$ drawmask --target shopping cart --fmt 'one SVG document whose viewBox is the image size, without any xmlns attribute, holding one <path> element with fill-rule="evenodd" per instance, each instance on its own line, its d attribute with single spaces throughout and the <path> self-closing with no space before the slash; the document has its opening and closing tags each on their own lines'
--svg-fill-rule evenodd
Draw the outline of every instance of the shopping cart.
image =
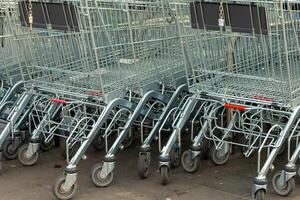
<svg viewBox="0 0 300 200">
<path fill-rule="evenodd" d="M 215 164 L 222 165 L 227 162 L 233 145 L 242 146 L 246 157 L 257 151 L 258 155 L 258 174 L 255 180 L 252 194 L 254 199 L 265 199 L 267 181 L 266 174 L 273 167 L 273 162 L 290 135 L 296 135 L 299 121 L 299 72 L 298 68 L 300 51 L 298 34 L 299 20 L 299 13 L 297 1 L 194 1 L 190 2 L 178 1 L 173 4 L 182 46 L 182 56 L 186 61 L 189 90 L 193 94 L 181 110 L 175 123 L 173 132 L 167 143 L 161 150 L 160 163 L 160 170 L 163 184 L 167 184 L 170 162 L 170 151 L 173 145 L 180 142 L 180 130 L 189 120 L 201 123 L 201 129 L 192 133 L 192 147 L 182 155 L 182 163 L 186 171 L 194 172 L 200 164 L 199 157 L 204 150 L 206 142 L 210 141 L 210 157 Z M 278 192 L 285 195 L 289 194 L 295 183 L 287 174 L 288 173 L 277 174 L 274 186 Z M 268 156 L 263 165 L 261 153 L 266 148 Z"/>
<path fill-rule="evenodd" d="M 11 25 L 17 20 L 16 9 L 15 4 L 11 1 L 1 1 L 0 4 L 0 56 L 1 54 L 0 63 L 0 68 L 1 72 L 0 79 L 0 97 L 1 101 L 5 102 L 10 100 L 11 96 L 7 94 L 8 90 L 15 84 L 22 80 L 21 73 L 20 62 L 25 60 L 18 56 L 17 50 L 19 50 L 17 42 L 13 38 L 13 33 L 20 30 L 13 29 L 15 28 Z M 10 97 L 4 97 L 8 95 Z M 12 91 L 9 93 L 13 93 Z"/>
<path fill-rule="evenodd" d="M 26 77 L 22 77 L 22 66 L 24 66 L 25 58 L 20 55 L 23 50 L 15 39 L 15 34 L 21 35 L 27 33 L 19 27 L 13 25 L 18 21 L 19 21 L 19 17 L 17 13 L 17 6 L 14 1 L 6 1 L 4 0 L 0 2 L 0 69 L 1 73 L 0 78 L 0 116 L 2 123 L 6 123 L 10 120 L 8 118 L 11 110 L 17 100 L 20 96 L 22 92 L 23 85 L 22 80 Z M 15 135 L 14 139 L 10 138 L 6 139 L 2 146 L 2 150 L 3 156 L 7 159 L 13 159 L 17 157 L 17 149 L 20 144 L 21 138 L 19 135 L 23 135 L 19 131 Z"/>
<path fill-rule="evenodd" d="M 24 144 L 18 151 L 18 157 L 23 165 L 34 165 L 37 161 L 41 138 L 44 138 L 46 144 L 50 144 L 55 135 L 65 139 L 66 156 L 68 163 L 64 175 L 59 177 L 55 183 L 53 189 L 55 196 L 61 199 L 69 199 L 75 194 L 77 185 L 77 164 L 83 158 L 88 147 L 101 136 L 105 142 L 112 132 L 117 132 L 117 136 L 106 157 L 104 165 L 105 174 L 101 178 L 108 181 L 105 176 L 112 174 L 114 163 L 114 154 L 118 148 L 124 146 L 124 140 L 132 138 L 131 130 L 135 124 L 149 124 L 148 120 L 155 120 L 166 107 L 175 88 L 185 80 L 183 62 L 179 55 L 181 51 L 178 41 L 178 34 L 174 31 L 176 27 L 173 14 L 167 2 L 89 1 L 55 3 L 32 1 L 18 1 L 22 25 L 29 30 L 29 34 L 15 37 L 22 49 L 27 49 L 23 53 L 26 58 L 26 64 L 23 75 L 29 79 L 24 81 L 25 92 L 11 113 L 10 122 L 5 128 L 0 137 L 0 144 L 15 130 L 23 120 L 33 125 L 28 144 Z M 138 119 L 141 115 L 148 118 L 142 121 Z M 56 16 L 62 17 L 58 22 Z"/>
</svg>

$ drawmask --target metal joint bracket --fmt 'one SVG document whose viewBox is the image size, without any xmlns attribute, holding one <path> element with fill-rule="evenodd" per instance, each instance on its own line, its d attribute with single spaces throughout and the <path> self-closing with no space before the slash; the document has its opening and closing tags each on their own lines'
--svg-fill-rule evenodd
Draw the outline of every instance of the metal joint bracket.
<svg viewBox="0 0 300 200">
<path fill-rule="evenodd" d="M 265 184 L 266 185 L 262 185 L 254 184 L 252 190 L 252 199 L 255 199 L 255 195 L 257 191 L 262 190 L 266 191 L 267 189 L 267 185 Z"/>
<path fill-rule="evenodd" d="M 165 162 L 159 161 L 159 168 L 163 166 L 168 166 L 170 169 L 170 162 Z"/>
<path fill-rule="evenodd" d="M 104 179 L 112 172 L 115 166 L 115 162 L 103 162 L 102 171 L 101 169 L 100 176 L 103 180 Z"/>
<path fill-rule="evenodd" d="M 66 176 L 65 182 L 62 187 L 63 190 L 65 191 L 69 191 L 74 184 L 76 183 L 77 179 L 77 173 L 67 173 Z"/>
<path fill-rule="evenodd" d="M 30 158 L 38 151 L 39 147 L 39 143 L 29 143 L 27 150 L 25 155 L 26 155 L 27 158 Z"/>
</svg>

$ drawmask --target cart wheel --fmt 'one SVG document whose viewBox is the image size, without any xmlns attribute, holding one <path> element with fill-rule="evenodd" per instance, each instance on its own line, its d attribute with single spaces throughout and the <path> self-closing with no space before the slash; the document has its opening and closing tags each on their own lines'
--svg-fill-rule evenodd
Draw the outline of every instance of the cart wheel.
<svg viewBox="0 0 300 200">
<path fill-rule="evenodd" d="M 37 153 L 36 151 L 32 157 L 27 157 L 26 153 L 29 145 L 27 144 L 25 144 L 21 146 L 18 150 L 18 158 L 21 164 L 23 164 L 25 166 L 31 166 L 35 164 L 38 160 L 39 156 L 38 151 Z"/>
<path fill-rule="evenodd" d="M 149 176 L 150 170 L 150 164 L 148 160 L 148 158 L 146 154 L 140 154 L 138 160 L 138 175 L 143 179 L 147 178 Z"/>
<path fill-rule="evenodd" d="M 177 168 L 180 164 L 181 149 L 180 148 L 178 144 L 175 144 L 171 150 L 170 153 L 170 164 L 172 168 Z"/>
<path fill-rule="evenodd" d="M 3 144 L 2 148 L 3 150 L 3 157 L 8 160 L 13 160 L 17 158 L 18 154 L 18 147 L 20 146 L 16 146 L 13 144 L 13 140 L 10 138 L 8 138 Z"/>
<path fill-rule="evenodd" d="M 65 191 L 63 188 L 63 186 L 65 182 L 65 177 L 64 175 L 60 175 L 55 181 L 52 188 L 53 193 L 56 198 L 60 200 L 68 200 L 72 198 L 75 194 L 77 190 L 77 182 L 73 185 L 69 191 Z"/>
<path fill-rule="evenodd" d="M 191 150 L 188 150 L 184 151 L 181 158 L 181 162 L 183 167 L 186 172 L 193 173 L 199 168 L 200 164 L 200 160 L 199 156 L 198 156 L 194 158 L 193 159 L 190 151 Z"/>
<path fill-rule="evenodd" d="M 45 142 L 44 138 L 42 138 L 40 145 L 40 149 L 45 152 L 49 151 L 53 148 L 54 144 L 54 140 L 52 138 L 49 142 Z"/>
<path fill-rule="evenodd" d="M 91 171 L 91 174 L 90 174 L 92 182 L 98 187 L 106 187 L 110 185 L 113 180 L 113 172 L 110 172 L 107 177 L 103 178 L 100 175 L 103 165 L 103 163 L 98 163 L 96 164 L 95 164 Z"/>
<path fill-rule="evenodd" d="M 93 142 L 93 146 L 95 150 L 100 151 L 104 149 L 105 145 L 105 141 L 102 135 L 99 135 L 99 136 L 95 138 Z"/>
<path fill-rule="evenodd" d="M 167 185 L 169 181 L 169 167 L 164 165 L 160 167 L 161 183 L 163 185 Z"/>
<path fill-rule="evenodd" d="M 265 200 L 266 195 L 266 191 L 262 189 L 260 190 L 259 190 L 255 193 L 254 200 Z"/>
<path fill-rule="evenodd" d="M 228 162 L 230 154 L 228 151 L 225 155 L 221 155 L 221 154 L 220 150 L 217 150 L 214 145 L 210 150 L 210 158 L 214 164 L 219 166 L 224 165 Z"/>
<path fill-rule="evenodd" d="M 279 182 L 281 175 L 281 171 L 280 171 L 276 173 L 275 173 L 273 177 L 272 184 L 275 191 L 278 195 L 283 196 L 288 196 L 294 191 L 295 187 L 295 178 L 289 179 L 282 187 Z"/>
<path fill-rule="evenodd" d="M 134 138 L 134 134 L 133 133 L 130 135 L 128 134 L 123 141 L 122 144 L 124 148 L 127 148 L 131 146 L 133 142 Z"/>
</svg>

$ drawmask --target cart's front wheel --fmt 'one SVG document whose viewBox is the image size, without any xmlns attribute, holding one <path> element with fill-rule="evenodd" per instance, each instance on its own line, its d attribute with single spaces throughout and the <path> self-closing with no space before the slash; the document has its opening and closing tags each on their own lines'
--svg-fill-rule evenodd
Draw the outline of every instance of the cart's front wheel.
<svg viewBox="0 0 300 200">
<path fill-rule="evenodd" d="M 91 179 L 94 184 L 98 187 L 106 187 L 110 185 L 113 180 L 114 175 L 113 172 L 110 172 L 105 178 L 101 177 L 101 172 L 103 167 L 103 163 L 97 163 L 99 164 L 95 164 L 91 171 Z"/>
<path fill-rule="evenodd" d="M 209 154 L 211 159 L 214 164 L 219 166 L 224 165 L 228 162 L 230 154 L 229 152 L 228 152 L 224 154 L 223 155 L 222 150 L 217 150 L 214 145 L 210 150 L 210 154 Z"/>
<path fill-rule="evenodd" d="M 266 195 L 266 191 L 262 189 L 260 190 L 259 190 L 255 193 L 254 198 L 254 200 L 265 200 Z"/>
<path fill-rule="evenodd" d="M 3 157 L 8 160 L 13 160 L 17 158 L 18 154 L 18 147 L 20 146 L 16 146 L 11 138 L 8 138 L 3 144 L 2 148 L 3 150 Z"/>
<path fill-rule="evenodd" d="M 192 158 L 192 154 L 190 150 L 185 150 L 187 151 L 184 151 L 181 158 L 181 162 L 183 167 L 186 172 L 193 173 L 197 170 L 200 164 L 200 158 L 201 157 L 197 156 L 194 158 Z"/>
<path fill-rule="evenodd" d="M 146 154 L 140 154 L 138 160 L 138 175 L 143 179 L 147 178 L 149 176 L 150 170 L 150 163 Z"/>
<path fill-rule="evenodd" d="M 170 164 L 172 168 L 177 168 L 180 164 L 181 150 L 179 145 L 178 144 L 174 144 L 174 145 L 171 150 L 170 153 Z"/>
<path fill-rule="evenodd" d="M 50 151 L 54 146 L 54 140 L 52 139 L 49 141 L 47 143 L 43 137 L 42 140 L 40 144 L 40 149 L 45 152 Z"/>
<path fill-rule="evenodd" d="M 160 167 L 161 183 L 163 185 L 167 185 L 169 181 L 169 167 L 164 165 Z"/>
<path fill-rule="evenodd" d="M 25 144 L 21 146 L 18 150 L 18 158 L 21 164 L 25 166 L 31 166 L 35 164 L 38 160 L 39 156 L 38 152 L 36 152 L 30 157 L 27 156 L 27 152 L 29 145 L 27 144 Z"/>
<path fill-rule="evenodd" d="M 275 173 L 273 177 L 272 184 L 275 191 L 278 195 L 283 196 L 288 196 L 294 191 L 295 187 L 295 179 L 293 178 L 289 179 L 283 186 L 280 182 L 280 178 L 282 173 L 280 170 L 279 172 Z"/>
<path fill-rule="evenodd" d="M 70 189 L 71 190 L 65 191 L 63 187 L 65 183 L 65 177 L 64 175 L 60 175 L 55 181 L 52 188 L 53 193 L 56 198 L 60 200 L 68 200 L 74 197 L 75 194 L 77 190 L 77 183 L 74 184 Z"/>
</svg>

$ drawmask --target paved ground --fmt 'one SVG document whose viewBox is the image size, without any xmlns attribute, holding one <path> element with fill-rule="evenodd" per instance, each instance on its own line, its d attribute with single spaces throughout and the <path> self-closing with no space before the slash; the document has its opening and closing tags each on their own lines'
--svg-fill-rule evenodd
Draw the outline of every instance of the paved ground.
<svg viewBox="0 0 300 200">
<path fill-rule="evenodd" d="M 170 178 L 170 184 L 166 186 L 161 186 L 159 176 L 157 169 L 157 160 L 158 154 L 153 155 L 151 176 L 145 180 L 141 180 L 137 175 L 136 170 L 138 147 L 137 140 L 134 145 L 125 151 L 118 154 L 117 168 L 115 170 L 115 179 L 110 187 L 102 189 L 96 188 L 91 182 L 89 178 L 89 171 L 94 163 L 99 162 L 104 155 L 103 152 L 95 152 L 91 150 L 88 154 L 88 159 L 80 163 L 79 189 L 75 198 L 77 200 L 114 200 L 116 199 L 125 200 L 204 200 L 208 199 L 215 200 L 227 200 L 250 199 L 250 195 L 253 177 L 255 176 L 256 162 L 254 158 L 250 159 L 242 159 L 241 155 L 236 154 L 231 157 L 230 161 L 226 166 L 216 167 L 208 160 L 203 161 L 200 170 L 194 174 L 185 173 L 181 167 L 171 171 Z M 5 173 L 0 176 L 0 200 L 54 200 L 51 190 L 52 183 L 63 171 L 63 167 L 58 169 L 56 165 L 66 165 L 60 154 L 59 149 L 53 149 L 52 151 L 40 154 L 40 160 L 36 166 L 28 167 L 23 167 L 16 161 L 7 161 L 4 163 Z M 296 191 L 288 198 L 281 198 L 274 194 L 272 187 L 270 186 L 268 192 L 268 199 L 273 199 L 300 200 L 300 185 L 297 181 Z"/>
</svg>

